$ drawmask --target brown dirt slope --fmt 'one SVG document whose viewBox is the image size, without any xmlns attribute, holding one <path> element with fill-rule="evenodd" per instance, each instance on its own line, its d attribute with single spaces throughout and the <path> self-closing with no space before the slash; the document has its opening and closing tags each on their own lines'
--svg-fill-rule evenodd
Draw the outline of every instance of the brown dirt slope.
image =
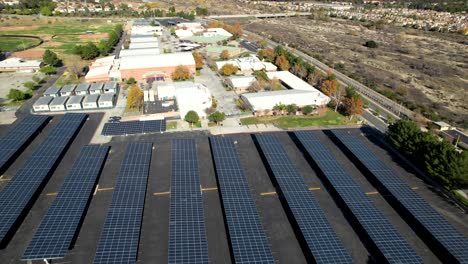
<svg viewBox="0 0 468 264">
<path fill-rule="evenodd" d="M 333 65 L 342 72 L 370 86 L 387 92 L 392 91 L 394 97 L 405 101 L 408 106 L 422 112 L 435 112 L 444 119 L 458 124 L 463 127 L 468 126 L 468 47 L 468 37 L 456 34 L 446 34 L 425 32 L 409 29 L 386 26 L 379 30 L 365 28 L 361 22 L 338 20 L 325 21 L 306 18 L 285 18 L 281 19 L 254 21 L 245 27 L 249 30 L 267 36 L 281 43 L 296 47 L 311 54 L 320 56 L 323 61 L 329 65 Z M 370 49 L 362 45 L 369 40 L 375 40 L 379 46 L 375 49 Z"/>
</svg>

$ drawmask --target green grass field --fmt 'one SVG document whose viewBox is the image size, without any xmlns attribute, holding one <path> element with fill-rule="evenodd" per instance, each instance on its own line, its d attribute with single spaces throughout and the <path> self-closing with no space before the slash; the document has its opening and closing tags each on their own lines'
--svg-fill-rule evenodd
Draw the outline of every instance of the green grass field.
<svg viewBox="0 0 468 264">
<path fill-rule="evenodd" d="M 30 38 L 14 37 L 0 37 L 0 50 L 5 51 L 11 51 L 20 50 L 36 45 L 40 42 L 39 40 Z"/>
<path fill-rule="evenodd" d="M 240 119 L 243 125 L 266 124 L 275 124 L 283 128 L 305 127 L 324 126 L 338 125 L 355 124 L 355 122 L 350 122 L 348 118 L 342 115 L 331 110 L 328 110 L 324 115 L 320 116 L 312 116 L 308 117 L 298 116 L 292 116 L 270 117 L 249 117 Z"/>
</svg>

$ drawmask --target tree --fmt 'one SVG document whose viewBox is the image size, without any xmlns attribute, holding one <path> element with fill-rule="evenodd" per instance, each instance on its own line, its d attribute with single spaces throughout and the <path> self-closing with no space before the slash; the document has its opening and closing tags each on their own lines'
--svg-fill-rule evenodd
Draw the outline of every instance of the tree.
<svg viewBox="0 0 468 264">
<path fill-rule="evenodd" d="M 185 66 L 181 65 L 178 65 L 175 70 L 172 74 L 172 79 L 175 81 L 183 81 L 190 80 L 192 77 L 192 73 L 191 73 L 189 68 Z"/>
<path fill-rule="evenodd" d="M 226 31 L 230 32 L 233 36 L 233 38 L 237 39 L 243 35 L 243 30 L 241 25 L 239 24 L 241 23 L 237 23 L 233 25 L 224 25 L 223 27 Z"/>
<path fill-rule="evenodd" d="M 226 60 L 230 58 L 230 54 L 228 50 L 223 50 L 220 54 L 220 58 Z"/>
<path fill-rule="evenodd" d="M 198 51 L 194 51 L 192 54 L 194 58 L 196 66 L 197 71 L 198 70 L 203 68 L 204 64 L 204 60 L 202 56 Z"/>
<path fill-rule="evenodd" d="M 275 53 L 273 49 L 268 47 L 268 48 L 263 49 L 263 53 L 264 59 L 265 57 L 267 61 L 272 62 L 273 62 L 275 57 Z"/>
<path fill-rule="evenodd" d="M 280 113 L 281 114 L 283 114 L 286 109 L 286 105 L 281 103 L 276 104 L 273 108 L 273 110 L 274 110 Z"/>
<path fill-rule="evenodd" d="M 302 79 L 304 79 L 307 75 L 308 74 L 307 69 L 299 64 L 295 64 L 291 69 L 291 72 L 297 76 Z"/>
<path fill-rule="evenodd" d="M 59 59 L 56 53 L 53 52 L 48 49 L 44 52 L 42 59 L 43 57 L 43 62 L 48 65 L 54 66 L 59 63 L 60 60 Z"/>
<path fill-rule="evenodd" d="M 40 73 L 41 72 L 47 75 L 51 75 L 56 73 L 57 72 L 57 68 L 56 68 L 52 66 L 45 66 L 40 69 Z"/>
<path fill-rule="evenodd" d="M 126 109 L 129 111 L 141 110 L 141 109 L 143 105 L 144 93 L 142 89 L 140 89 L 137 85 L 133 85 L 129 87 L 128 92 Z"/>
<path fill-rule="evenodd" d="M 336 80 L 326 80 L 322 83 L 321 88 L 322 92 L 326 95 L 330 97 L 331 96 L 332 96 L 339 84 L 338 83 Z"/>
<path fill-rule="evenodd" d="M 246 89 L 250 92 L 258 92 L 262 90 L 263 88 L 259 81 L 255 81 L 253 82 L 252 82 L 250 86 Z"/>
<path fill-rule="evenodd" d="M 277 57 L 275 63 L 281 70 L 285 71 L 289 70 L 290 66 L 289 62 L 285 56 L 283 55 L 281 55 Z"/>
<path fill-rule="evenodd" d="M 288 114 L 292 115 L 290 114 L 295 114 L 297 112 L 298 108 L 296 104 L 290 104 L 286 106 L 286 110 L 288 113 Z"/>
<path fill-rule="evenodd" d="M 228 63 L 229 64 L 225 64 L 221 67 L 220 72 L 225 76 L 230 76 L 238 71 L 238 68 L 232 64 Z"/>
<path fill-rule="evenodd" d="M 221 122 L 225 120 L 225 113 L 217 111 L 213 113 L 209 116 L 209 120 L 216 123 L 216 124 L 220 124 L 218 123 Z"/>
<path fill-rule="evenodd" d="M 398 150 L 401 151 L 407 155 L 412 155 L 416 153 L 421 143 L 422 137 L 422 133 L 420 127 L 415 123 L 411 121 L 400 119 L 394 123 L 389 126 L 386 134 L 386 138 L 389 143 Z"/>
<path fill-rule="evenodd" d="M 134 77 L 131 77 L 125 82 L 130 85 L 135 84 L 136 84 L 136 81 Z"/>
<path fill-rule="evenodd" d="M 192 110 L 188 111 L 184 118 L 184 120 L 191 124 L 192 126 L 195 122 L 196 124 L 199 120 L 199 117 L 197 113 L 198 112 L 196 112 Z"/>
<path fill-rule="evenodd" d="M 265 40 L 261 40 L 259 43 L 260 47 L 263 49 L 267 48 L 268 44 L 269 43 Z"/>
<path fill-rule="evenodd" d="M 78 55 L 69 55 L 64 58 L 65 65 L 67 66 L 67 71 L 69 72 L 70 76 L 76 79 L 78 79 L 83 72 L 83 70 L 86 66 L 86 62 L 82 61 Z"/>
<path fill-rule="evenodd" d="M 27 98 L 27 94 L 17 89 L 10 89 L 9 93 L 7 94 L 7 98 L 12 100 L 15 101 L 19 101 L 23 100 Z"/>
<path fill-rule="evenodd" d="M 38 84 L 32 81 L 29 81 L 25 83 L 24 82 L 23 86 L 28 89 L 33 90 L 37 89 L 35 88 L 38 87 Z"/>
<path fill-rule="evenodd" d="M 309 105 L 307 106 L 306 106 L 302 108 L 302 112 L 304 115 L 308 115 L 312 113 L 314 109 L 314 107 Z"/>
<path fill-rule="evenodd" d="M 54 8 L 50 6 L 42 6 L 40 9 L 40 11 L 41 15 L 46 16 L 52 16 L 53 14 L 53 12 Z"/>
<path fill-rule="evenodd" d="M 79 45 L 75 47 L 74 52 L 75 54 L 79 55 L 82 59 L 86 60 L 90 60 L 95 58 L 99 56 L 100 52 L 99 48 L 93 43 L 90 42 L 84 45 Z"/>
<path fill-rule="evenodd" d="M 366 42 L 364 45 L 365 47 L 372 48 L 377 48 L 378 46 L 378 45 L 375 41 L 371 40 L 367 41 Z"/>
<path fill-rule="evenodd" d="M 356 115 L 361 115 L 363 112 L 363 102 L 361 98 L 352 97 L 350 98 L 345 98 L 344 104 L 345 106 L 345 114 L 349 116 L 350 116 L 350 121 Z"/>
</svg>

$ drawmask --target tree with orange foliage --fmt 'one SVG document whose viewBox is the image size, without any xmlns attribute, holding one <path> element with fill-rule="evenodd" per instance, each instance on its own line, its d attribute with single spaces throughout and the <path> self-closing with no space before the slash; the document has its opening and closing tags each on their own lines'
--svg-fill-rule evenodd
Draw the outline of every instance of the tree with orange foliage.
<svg viewBox="0 0 468 264">
<path fill-rule="evenodd" d="M 322 83 L 321 88 L 322 92 L 329 97 L 333 95 L 335 91 L 339 84 L 338 83 L 336 79 L 334 80 L 329 80 L 327 79 Z"/>
<path fill-rule="evenodd" d="M 263 55 L 267 60 L 271 62 L 274 61 L 275 55 L 275 53 L 273 49 L 271 48 L 267 48 L 263 49 Z"/>
<path fill-rule="evenodd" d="M 208 28 L 220 28 L 224 27 L 224 23 L 221 21 L 214 20 L 210 20 L 208 23 Z"/>
<path fill-rule="evenodd" d="M 229 64 L 225 64 L 221 67 L 220 72 L 225 76 L 229 76 L 236 73 L 238 69 L 238 68 L 232 64 L 228 63 Z"/>
<path fill-rule="evenodd" d="M 197 71 L 198 70 L 203 68 L 204 64 L 204 60 L 202 56 L 198 51 L 194 51 L 192 54 L 194 58 L 196 66 Z"/>
<path fill-rule="evenodd" d="M 233 25 L 224 25 L 223 28 L 224 29 L 232 34 L 234 38 L 238 38 L 242 36 L 243 35 L 243 31 L 242 26 L 238 23 L 237 23 Z"/>
<path fill-rule="evenodd" d="M 189 68 L 185 66 L 181 65 L 178 65 L 175 70 L 172 74 L 172 76 L 171 76 L 174 81 L 183 81 L 190 80 L 192 77 L 192 73 L 191 73 Z"/>
<path fill-rule="evenodd" d="M 220 54 L 220 58 L 226 60 L 230 58 L 230 54 L 228 50 L 223 50 Z"/>
<path fill-rule="evenodd" d="M 277 57 L 275 63 L 281 70 L 285 71 L 289 70 L 290 66 L 288 59 L 283 55 Z"/>
<path fill-rule="evenodd" d="M 344 104 L 345 108 L 345 111 L 346 115 L 350 116 L 350 121 L 356 115 L 361 115 L 363 112 L 363 108 L 364 104 L 361 98 L 359 97 L 352 97 L 350 98 L 345 98 Z"/>
</svg>

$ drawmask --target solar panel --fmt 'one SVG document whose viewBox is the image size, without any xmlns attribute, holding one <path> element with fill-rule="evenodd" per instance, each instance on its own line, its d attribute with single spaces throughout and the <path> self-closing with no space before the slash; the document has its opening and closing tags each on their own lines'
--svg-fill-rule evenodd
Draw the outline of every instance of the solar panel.
<svg viewBox="0 0 468 264">
<path fill-rule="evenodd" d="M 94 188 L 102 168 L 109 149 L 109 146 L 88 145 L 83 147 L 69 174 L 65 180 L 57 196 L 50 207 L 25 251 L 22 260 L 56 259 L 65 257 L 78 230 L 78 228 L 84 216 Z"/>
<path fill-rule="evenodd" d="M 202 196 L 201 192 L 195 141 L 192 139 L 172 139 L 172 170 L 170 200 L 169 244 L 168 251 L 168 264 L 199 263 L 208 263 L 208 252 L 205 228 Z"/>
<path fill-rule="evenodd" d="M 214 159 L 217 178 L 218 178 L 225 217 L 227 222 L 232 251 L 236 263 L 275 263 L 266 235 L 264 231 L 253 199 L 252 198 L 247 181 L 240 163 L 239 157 L 236 150 L 233 141 L 227 138 L 215 137 L 211 137 L 210 141 Z"/>
<path fill-rule="evenodd" d="M 119 175 L 114 191 L 111 204 L 105 220 L 96 252 L 94 263 L 106 263 L 110 264 L 127 263 L 135 263 L 137 259 L 140 233 L 144 207 L 147 184 L 152 153 L 152 143 L 133 142 L 128 144 L 127 150 L 123 161 L 121 167 Z"/>
<path fill-rule="evenodd" d="M 372 174 L 382 185 L 398 202 L 402 207 L 406 209 L 419 224 L 423 227 L 424 237 L 431 236 L 430 240 L 426 241 L 428 245 L 433 245 L 435 241 L 439 246 L 434 246 L 435 252 L 439 254 L 441 249 L 445 251 L 439 255 L 446 261 L 450 263 L 458 262 L 463 263 L 468 263 L 468 239 L 462 234 L 437 212 L 423 199 L 414 191 L 390 168 L 371 151 L 361 139 L 345 130 L 332 130 L 332 132 L 338 139 Z M 415 228 L 414 224 L 410 225 Z"/>
<path fill-rule="evenodd" d="M 155 133 L 162 132 L 166 130 L 166 120 L 149 120 L 147 121 L 135 121 L 121 122 L 105 123 L 102 131 L 102 135 L 107 136 L 113 136 L 134 134 Z"/>
<path fill-rule="evenodd" d="M 50 175 L 54 168 L 58 163 L 61 157 L 85 120 L 87 116 L 87 114 L 67 113 L 52 130 L 47 137 L 34 152 L 31 156 L 8 183 L 0 193 L 0 238 L 1 244 L 5 244 L 11 234 L 13 234 L 18 224 L 24 217 L 27 208 L 32 205 L 34 195 L 41 190 L 41 186 Z"/>
<path fill-rule="evenodd" d="M 321 132 L 309 132 L 303 131 L 294 133 L 308 154 L 314 161 L 332 187 L 338 194 L 370 238 L 378 250 L 380 255 L 389 263 L 422 263 L 421 259 L 410 246 L 385 217 L 374 205 L 372 201 L 364 193 L 361 188 L 352 178 L 330 152 L 321 142 L 319 138 L 316 134 Z"/>
<path fill-rule="evenodd" d="M 16 124 L 6 135 L 0 138 L 0 174 L 2 174 L 16 157 L 19 155 L 22 150 L 38 133 L 46 124 L 50 117 L 51 116 L 35 115 L 28 115 L 23 119 Z"/>
<path fill-rule="evenodd" d="M 352 263 L 352 260 L 325 216 L 323 211 L 308 188 L 303 179 L 290 159 L 281 144 L 275 136 L 271 134 L 255 134 L 254 136 L 273 175 L 283 196 L 295 220 L 311 254 L 317 263 Z"/>
</svg>

